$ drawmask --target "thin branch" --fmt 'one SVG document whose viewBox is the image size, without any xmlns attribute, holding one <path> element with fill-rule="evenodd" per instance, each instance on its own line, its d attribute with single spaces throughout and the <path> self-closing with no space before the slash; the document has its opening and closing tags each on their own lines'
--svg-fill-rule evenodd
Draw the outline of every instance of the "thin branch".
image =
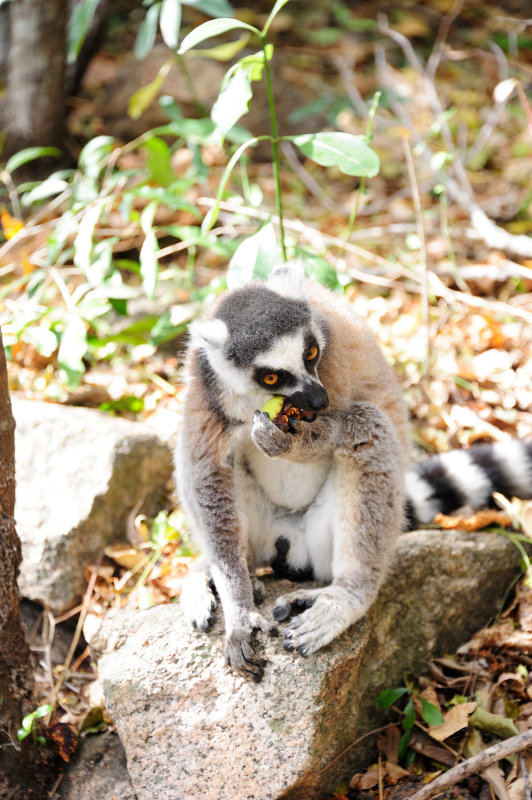
<svg viewBox="0 0 532 800">
<path fill-rule="evenodd" d="M 521 769 L 523 777 L 524 785 L 524 792 L 525 800 L 532 800 L 532 796 L 530 783 L 529 776 L 525 760 L 522 754 L 520 754 L 519 759 Z"/>
<path fill-rule="evenodd" d="M 288 140 L 281 143 L 281 150 L 288 164 L 299 179 L 308 190 L 313 195 L 327 208 L 334 213 L 337 213 L 341 206 L 330 199 L 315 179 L 303 166 L 299 161 L 295 149 Z"/>
<path fill-rule="evenodd" d="M 402 34 L 390 28 L 385 14 L 378 14 L 379 30 L 398 44 L 410 65 L 424 80 L 427 96 L 440 125 L 440 131 L 446 151 L 453 156 L 452 167 L 454 180 L 449 176 L 447 186 L 449 194 L 469 215 L 472 226 L 483 241 L 491 248 L 504 250 L 522 257 L 532 258 L 532 238 L 528 236 L 511 234 L 498 226 L 487 216 L 477 203 L 465 168 L 454 145 L 454 141 L 433 81 L 426 71 L 408 39 Z M 376 51 L 382 72 L 383 54 Z M 408 125 L 414 131 L 414 126 L 412 121 L 408 116 Z M 403 108 L 400 118 L 405 119 L 406 112 Z M 427 152 L 426 157 L 431 156 Z"/>
<path fill-rule="evenodd" d="M 368 117 L 369 113 L 368 107 L 359 92 L 353 79 L 353 74 L 356 62 L 354 57 L 349 60 L 349 64 L 347 63 L 344 55 L 337 54 L 332 56 L 332 60 L 336 68 L 342 83 L 343 88 L 346 94 L 358 115 L 363 119 Z"/>
<path fill-rule="evenodd" d="M 481 772 L 487 767 L 508 756 L 522 751 L 532 745 L 532 729 L 497 743 L 452 768 L 425 786 L 413 795 L 409 800 L 430 800 L 461 781 L 473 774 Z"/>
<path fill-rule="evenodd" d="M 95 568 L 90 577 L 84 596 L 81 610 L 76 627 L 63 667 L 62 671 L 54 687 L 50 703 L 54 707 L 59 697 L 59 693 L 69 669 L 82 632 L 83 626 L 98 574 L 103 555 L 103 550 L 97 560 Z M 51 714 L 47 716 L 47 723 L 48 725 Z"/>
<path fill-rule="evenodd" d="M 424 350 L 425 348 L 424 363 L 424 373 L 428 374 L 430 363 L 430 341 L 429 318 L 428 279 L 427 253 L 423 221 L 421 199 L 418 185 L 416 177 L 414 164 L 410 145 L 406 138 L 403 138 L 403 145 L 416 217 L 417 230 L 421 245 L 421 260 L 422 274 L 420 279 L 421 291 L 422 319 L 425 333 Z"/>
<path fill-rule="evenodd" d="M 495 102 L 490 111 L 486 120 L 478 134 L 477 138 L 469 150 L 467 157 L 467 164 L 474 164 L 478 156 L 487 143 L 498 123 L 506 107 L 510 94 L 503 101 Z M 500 47 L 492 42 L 490 47 L 496 59 L 499 74 L 498 77 L 499 82 L 507 79 L 509 74 L 509 67 L 504 53 Z"/>
<path fill-rule="evenodd" d="M 393 264 L 378 255 L 337 237 L 323 233 L 302 222 L 284 219 L 285 228 L 297 233 L 319 249 L 326 243 L 337 247 L 375 265 L 381 266 L 391 277 L 385 278 L 350 267 L 346 270 L 354 279 L 364 283 L 381 286 L 393 286 L 395 277 L 401 275 L 414 283 L 410 291 L 421 292 L 419 277 L 399 264 Z M 532 313 L 499 301 L 493 301 L 448 288 L 433 271 L 427 271 L 431 294 L 443 298 L 450 303 L 459 303 L 494 314 L 498 317 L 514 317 L 532 323 Z M 270 213 L 224 201 L 220 204 L 220 208 L 229 212 L 249 215 L 250 217 L 264 220 L 269 219 L 277 223 L 277 217 Z M 216 204 L 214 198 L 202 197 L 197 200 L 198 205 L 212 207 Z"/>
<path fill-rule="evenodd" d="M 389 727 L 391 723 L 387 723 L 387 724 L 381 727 L 372 730 L 366 733 L 352 742 L 333 759 L 318 771 L 317 775 L 320 775 L 327 770 L 332 766 L 346 754 L 350 750 L 358 744 L 363 740 L 373 734 L 378 733 L 384 730 Z"/>
<path fill-rule="evenodd" d="M 436 37 L 434 46 L 431 54 L 427 62 L 426 69 L 429 76 L 433 78 L 437 70 L 442 57 L 443 51 L 449 32 L 451 26 L 460 13 L 464 4 L 464 0 L 455 0 L 450 10 L 444 16 L 441 21 Z"/>
<path fill-rule="evenodd" d="M 461 303 L 476 309 L 480 309 L 500 317 L 511 316 L 521 319 L 532 324 L 532 313 L 500 301 L 490 300 L 448 288 L 443 283 L 434 272 L 429 272 L 430 292 L 446 300 L 450 303 Z"/>
</svg>

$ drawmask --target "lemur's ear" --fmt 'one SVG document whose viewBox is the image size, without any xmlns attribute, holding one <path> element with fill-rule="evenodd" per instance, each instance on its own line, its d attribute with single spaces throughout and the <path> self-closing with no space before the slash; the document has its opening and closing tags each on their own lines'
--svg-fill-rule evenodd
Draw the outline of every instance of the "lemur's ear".
<svg viewBox="0 0 532 800">
<path fill-rule="evenodd" d="M 225 323 L 219 319 L 216 318 L 208 320 L 198 320 L 192 323 L 189 328 L 189 333 L 194 347 L 203 347 L 208 346 L 220 348 L 225 344 L 228 338 L 228 329 Z"/>
<path fill-rule="evenodd" d="M 270 276 L 267 283 L 269 288 L 285 297 L 301 299 L 304 292 L 303 284 L 305 276 L 303 262 L 299 259 L 279 265 Z"/>
</svg>

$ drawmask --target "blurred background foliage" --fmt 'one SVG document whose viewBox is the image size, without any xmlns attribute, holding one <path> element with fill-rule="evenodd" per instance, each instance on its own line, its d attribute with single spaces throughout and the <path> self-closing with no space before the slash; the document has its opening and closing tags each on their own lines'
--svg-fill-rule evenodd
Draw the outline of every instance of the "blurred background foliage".
<svg viewBox="0 0 532 800">
<path fill-rule="evenodd" d="M 8 58 L 0 61 L 2 137 L 0 199 L 3 241 L 0 245 L 0 319 L 10 365 L 11 388 L 62 402 L 84 403 L 171 427 L 178 402 L 180 353 L 188 321 L 226 287 L 265 275 L 281 251 L 267 81 L 257 55 L 261 43 L 253 32 L 267 27 L 267 52 L 279 131 L 279 185 L 283 201 L 287 257 L 303 257 L 309 275 L 347 296 L 372 327 L 400 375 L 413 414 L 417 439 L 428 449 L 532 430 L 531 320 L 532 252 L 519 255 L 485 241 L 472 224 L 471 200 L 508 235 L 529 239 L 532 172 L 529 93 L 532 68 L 532 37 L 525 3 L 398 2 L 280 2 L 269 25 L 272 2 L 246 4 L 215 0 L 32 2 L 29 16 L 23 0 L 0 3 L 0 26 Z M 348 149 L 328 162 L 316 150 L 316 134 L 364 140 L 377 162 L 355 173 L 347 168 Z M 61 56 L 54 87 L 33 86 L 31 72 L 52 46 Z M 181 53 L 185 36 L 213 18 L 231 21 L 222 32 Z M 41 115 L 27 110 L 45 99 L 52 124 L 40 130 Z M 455 185 L 462 172 L 472 195 L 461 203 Z M 220 216 L 204 220 L 216 204 Z"/>
</svg>

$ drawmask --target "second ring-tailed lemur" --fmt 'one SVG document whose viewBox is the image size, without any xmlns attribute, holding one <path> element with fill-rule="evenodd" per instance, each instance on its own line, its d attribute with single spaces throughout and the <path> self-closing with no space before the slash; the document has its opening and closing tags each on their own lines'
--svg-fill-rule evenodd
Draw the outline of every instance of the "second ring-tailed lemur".
<svg viewBox="0 0 532 800">
<path fill-rule="evenodd" d="M 274 635 L 277 628 L 254 608 L 262 598 L 262 585 L 255 575 L 256 567 L 271 566 L 277 575 L 291 579 L 317 579 L 322 586 L 295 590 L 278 598 L 273 613 L 278 622 L 301 610 L 284 630 L 284 646 L 307 655 L 328 644 L 368 611 L 386 574 L 395 538 L 406 525 L 431 521 L 438 511 L 449 511 L 467 503 L 479 508 L 488 502 L 493 489 L 523 497 L 532 496 L 532 442 L 511 441 L 454 452 L 428 460 L 408 472 L 410 444 L 407 413 L 396 378 L 371 333 L 344 300 L 304 278 L 298 263 L 280 266 L 266 284 L 253 284 L 228 292 L 218 299 L 204 320 L 193 323 L 187 359 L 188 377 L 176 460 L 179 495 L 206 559 L 184 582 L 181 602 L 187 618 L 202 631 L 213 623 L 217 592 L 224 612 L 226 632 L 226 660 L 241 676 L 260 681 L 265 663 L 253 653 L 250 641 L 254 628 Z M 273 394 L 285 397 L 306 414 L 288 432 L 279 428 L 261 409 Z"/>
</svg>

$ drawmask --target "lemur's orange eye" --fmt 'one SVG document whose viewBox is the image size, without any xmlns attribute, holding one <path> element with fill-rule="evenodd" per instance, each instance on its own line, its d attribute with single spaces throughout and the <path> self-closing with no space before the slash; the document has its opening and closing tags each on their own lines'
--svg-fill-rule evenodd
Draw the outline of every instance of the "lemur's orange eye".
<svg viewBox="0 0 532 800">
<path fill-rule="evenodd" d="M 277 374 L 273 373 L 269 374 L 268 374 L 263 377 L 263 382 L 269 386 L 273 386 L 277 383 L 279 379 Z"/>
<path fill-rule="evenodd" d="M 306 354 L 306 359 L 310 361 L 315 359 L 317 356 L 318 352 L 318 348 L 315 346 L 310 346 Z"/>
</svg>

